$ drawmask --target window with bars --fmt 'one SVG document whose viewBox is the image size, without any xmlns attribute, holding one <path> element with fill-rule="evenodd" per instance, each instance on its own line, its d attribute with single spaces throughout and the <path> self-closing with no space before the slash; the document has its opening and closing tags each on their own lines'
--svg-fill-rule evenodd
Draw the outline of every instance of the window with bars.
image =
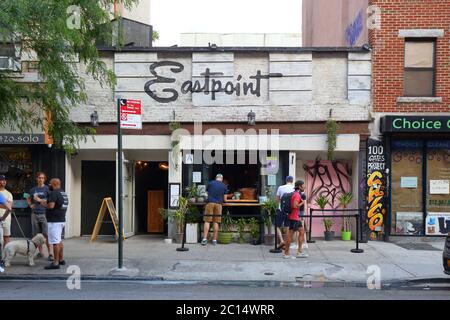
<svg viewBox="0 0 450 320">
<path fill-rule="evenodd" d="M 433 97 L 435 94 L 435 57 L 436 41 L 433 39 L 406 39 L 405 44 L 404 85 L 404 97 Z"/>
</svg>

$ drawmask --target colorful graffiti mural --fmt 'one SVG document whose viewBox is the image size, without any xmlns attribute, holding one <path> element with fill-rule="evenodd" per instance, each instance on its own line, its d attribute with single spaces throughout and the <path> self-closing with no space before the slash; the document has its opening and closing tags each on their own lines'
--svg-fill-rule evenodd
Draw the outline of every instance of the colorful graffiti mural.
<svg viewBox="0 0 450 320">
<path fill-rule="evenodd" d="M 370 232 L 369 236 L 371 240 L 379 239 L 384 233 L 384 226 L 386 210 L 385 202 L 386 192 L 386 161 L 384 153 L 384 146 L 382 141 L 370 139 L 369 138 L 367 146 L 367 169 L 366 198 L 366 224 L 368 225 Z"/>
<path fill-rule="evenodd" d="M 339 198 L 343 193 L 352 192 L 351 183 L 351 178 L 352 174 L 351 169 L 352 166 L 351 161 L 330 161 L 318 159 L 306 162 L 303 167 L 305 171 L 306 185 L 307 188 L 306 193 L 308 197 L 307 203 L 309 208 L 319 209 L 314 200 L 323 195 L 327 197 L 330 204 L 326 209 L 335 209 L 339 208 Z M 321 219 L 313 219 L 312 236 L 323 236 L 323 224 Z M 341 219 L 336 218 L 333 230 L 335 230 L 337 235 L 338 235 L 341 229 Z"/>
</svg>

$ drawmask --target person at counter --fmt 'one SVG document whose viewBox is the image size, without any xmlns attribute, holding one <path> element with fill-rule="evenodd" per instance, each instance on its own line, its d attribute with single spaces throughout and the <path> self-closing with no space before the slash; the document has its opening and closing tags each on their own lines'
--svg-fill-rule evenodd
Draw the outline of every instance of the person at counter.
<svg viewBox="0 0 450 320">
<path fill-rule="evenodd" d="M 201 243 L 204 247 L 207 243 L 207 241 L 210 225 L 210 223 L 213 222 L 213 237 L 212 244 L 215 245 L 217 244 L 217 239 L 219 228 L 219 224 L 221 221 L 222 208 L 222 204 L 225 200 L 227 188 L 223 181 L 223 174 L 217 174 L 216 179 L 210 182 L 207 187 L 208 196 L 207 203 L 205 207 L 204 224 L 204 228 L 203 239 Z"/>
</svg>

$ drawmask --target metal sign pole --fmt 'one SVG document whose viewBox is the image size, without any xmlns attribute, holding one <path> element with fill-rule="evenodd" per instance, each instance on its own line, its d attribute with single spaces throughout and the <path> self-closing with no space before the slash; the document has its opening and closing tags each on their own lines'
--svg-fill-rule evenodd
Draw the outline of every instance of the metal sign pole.
<svg viewBox="0 0 450 320">
<path fill-rule="evenodd" d="M 123 176 L 122 167 L 123 163 L 122 156 L 122 141 L 121 118 L 121 114 L 120 110 L 121 104 L 121 99 L 117 99 L 117 118 L 118 116 L 117 124 L 118 146 L 118 216 L 119 224 L 118 255 L 118 268 L 122 270 L 123 264 Z"/>
</svg>

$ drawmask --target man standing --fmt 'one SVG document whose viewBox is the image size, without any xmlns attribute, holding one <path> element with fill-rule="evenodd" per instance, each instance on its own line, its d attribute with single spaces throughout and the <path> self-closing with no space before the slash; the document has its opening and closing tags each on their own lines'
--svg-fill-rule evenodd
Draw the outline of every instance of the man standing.
<svg viewBox="0 0 450 320">
<path fill-rule="evenodd" d="M 59 269 L 61 265 L 65 265 L 63 250 L 63 246 L 61 238 L 62 233 L 65 223 L 67 207 L 68 207 L 68 196 L 61 188 L 61 183 L 59 179 L 55 178 L 50 181 L 50 193 L 47 200 L 38 200 L 39 203 L 46 208 L 46 217 L 48 224 L 48 241 L 50 245 L 53 245 L 54 261 L 44 268 L 46 269 Z"/>
<path fill-rule="evenodd" d="M 280 206 L 276 214 L 276 227 L 277 235 L 279 239 L 280 243 L 279 247 L 280 249 L 284 247 L 285 243 L 284 238 L 283 240 L 282 232 L 281 228 L 287 227 L 288 223 L 287 216 L 282 212 Z M 286 184 L 279 187 L 276 194 L 277 196 L 278 203 L 280 204 L 282 198 L 284 194 L 294 192 L 294 179 L 292 176 L 288 176 L 287 178 L 286 176 Z"/>
<path fill-rule="evenodd" d="M 302 222 L 300 221 L 299 214 L 300 207 L 304 205 L 304 203 L 301 198 L 300 194 L 302 185 L 304 184 L 303 181 L 296 181 L 294 186 L 295 190 L 291 198 L 291 212 L 288 217 L 289 230 L 286 241 L 284 255 L 283 257 L 287 259 L 292 258 L 296 258 L 290 256 L 290 244 L 293 236 L 296 231 L 300 231 L 302 227 Z M 301 250 L 301 244 L 298 249 L 297 256 L 299 257 L 303 257 Z"/>
<path fill-rule="evenodd" d="M 206 245 L 210 226 L 210 222 L 214 222 L 213 231 L 213 239 L 212 241 L 213 245 L 217 245 L 217 239 L 219 227 L 219 223 L 221 222 L 222 204 L 225 199 L 225 195 L 227 188 L 223 182 L 223 177 L 221 174 L 217 174 L 215 180 L 210 182 L 207 187 L 208 196 L 207 203 L 205 207 L 204 228 L 203 239 L 201 243 L 202 245 Z"/>
<path fill-rule="evenodd" d="M 299 180 L 299 185 L 300 183 L 299 189 L 302 205 L 300 206 L 299 215 L 300 220 L 301 224 L 299 228 L 299 230 L 297 238 L 297 257 L 304 258 L 308 257 L 308 254 L 303 251 L 303 246 L 302 246 L 305 240 L 305 222 L 304 222 L 306 198 L 305 189 L 305 184 L 303 180 Z"/>
<path fill-rule="evenodd" d="M 3 237 L 2 241 L 5 246 L 10 240 L 11 232 L 11 215 L 9 214 L 13 203 L 13 196 L 6 188 L 7 181 L 5 175 L 0 175 L 0 192 L 6 200 L 6 207 L 10 209 L 0 209 L 0 223 L 3 233 Z"/>
<path fill-rule="evenodd" d="M 45 185 L 46 177 L 45 173 L 39 171 L 36 176 L 37 186 L 33 187 L 30 191 L 30 195 L 27 200 L 28 204 L 32 211 L 31 215 L 32 231 L 33 238 L 38 232 L 43 234 L 47 241 L 46 243 L 48 252 L 48 260 L 53 262 L 53 252 L 52 247 L 48 242 L 48 226 L 46 216 L 46 208 L 42 206 L 39 202 L 39 200 L 47 200 L 48 196 L 50 192 L 48 187 L 49 186 Z M 44 256 L 43 248 L 44 247 L 40 246 L 38 247 L 40 256 Z"/>
<path fill-rule="evenodd" d="M 4 273 L 4 263 L 2 258 L 2 254 L 4 242 L 3 233 L 3 228 L 1 225 L 5 213 L 0 216 L 0 273 Z M 0 194 L 0 209 L 4 209 L 1 211 L 6 211 L 7 214 L 12 208 L 12 202 L 9 202 L 5 196 L 1 192 Z"/>
</svg>

